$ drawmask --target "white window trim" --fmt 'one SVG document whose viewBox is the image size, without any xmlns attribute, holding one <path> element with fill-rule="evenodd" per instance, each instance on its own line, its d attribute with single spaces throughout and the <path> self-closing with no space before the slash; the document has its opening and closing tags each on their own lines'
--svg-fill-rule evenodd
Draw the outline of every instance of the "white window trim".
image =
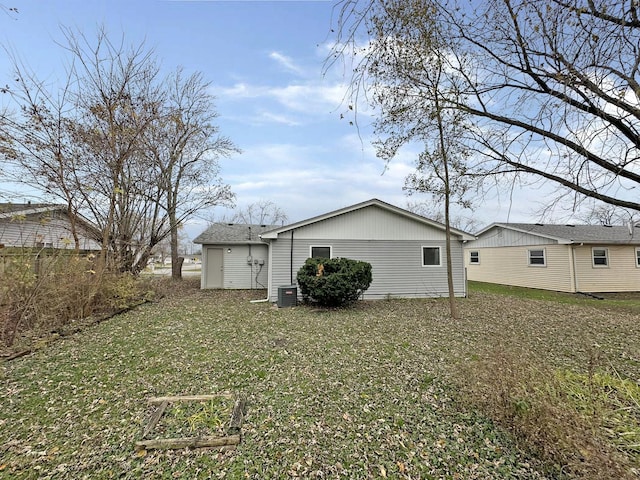
<svg viewBox="0 0 640 480">
<path fill-rule="evenodd" d="M 546 248 L 531 248 L 527 250 L 527 262 L 529 267 L 535 267 L 539 268 L 541 267 L 543 268 L 547 266 L 546 252 Z M 541 264 L 537 264 L 531 263 L 531 252 L 533 251 L 542 251 L 543 253 L 542 257 L 543 259 L 543 263 Z M 537 257 L 535 258 L 539 258 L 541 257 Z"/>
<path fill-rule="evenodd" d="M 640 268 L 640 247 L 637 247 L 635 250 L 635 263 L 637 268 Z"/>
<path fill-rule="evenodd" d="M 328 258 L 333 258 L 333 252 L 332 245 L 310 245 L 309 250 L 309 258 L 312 258 L 312 250 L 315 248 L 329 248 L 330 253 L 330 257 Z"/>
<path fill-rule="evenodd" d="M 442 247 L 440 246 L 428 245 L 422 245 L 420 251 L 421 261 L 422 267 L 429 268 L 437 268 L 442 266 Z M 425 265 L 424 262 L 424 249 L 427 248 L 437 248 L 438 250 L 438 256 L 439 264 L 435 265 Z"/>
<path fill-rule="evenodd" d="M 609 258 L 609 249 L 606 247 L 592 247 L 591 251 L 592 265 L 593 268 L 609 268 L 610 259 Z M 594 251 L 597 250 L 602 250 L 606 253 L 604 257 L 598 257 L 601 258 L 605 258 L 606 260 L 606 265 L 597 265 L 595 264 Z"/>
<path fill-rule="evenodd" d="M 479 265 L 480 263 L 480 254 L 479 250 L 472 250 L 474 251 L 469 251 L 469 264 L 472 265 Z M 471 255 L 472 253 L 476 253 L 477 255 L 477 261 L 475 262 L 472 261 L 472 257 Z"/>
</svg>

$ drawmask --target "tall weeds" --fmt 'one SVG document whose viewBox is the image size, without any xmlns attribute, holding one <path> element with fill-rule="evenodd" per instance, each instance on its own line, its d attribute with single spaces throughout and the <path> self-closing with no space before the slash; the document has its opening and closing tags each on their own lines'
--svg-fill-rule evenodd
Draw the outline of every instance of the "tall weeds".
<svg viewBox="0 0 640 480">
<path fill-rule="evenodd" d="M 598 363 L 597 355 L 586 359 L 584 373 L 551 368 L 540 359 L 512 350 L 508 347 L 500 347 L 490 352 L 484 359 L 471 362 L 462 374 L 467 399 L 501 426 L 510 431 L 523 447 L 530 450 L 546 464 L 552 474 L 566 474 L 572 478 L 593 479 L 597 478 L 640 479 L 640 385 L 621 378 Z"/>
<path fill-rule="evenodd" d="M 144 289 L 130 276 L 112 274 L 98 269 L 92 255 L 70 254 L 63 252 L 34 252 L 26 250 L 3 257 L 3 271 L 0 277 L 0 342 L 6 346 L 13 346 L 19 336 L 34 338 L 47 333 L 56 332 L 75 320 L 85 318 L 97 312 L 105 312 L 127 306 L 143 295 Z"/>
</svg>

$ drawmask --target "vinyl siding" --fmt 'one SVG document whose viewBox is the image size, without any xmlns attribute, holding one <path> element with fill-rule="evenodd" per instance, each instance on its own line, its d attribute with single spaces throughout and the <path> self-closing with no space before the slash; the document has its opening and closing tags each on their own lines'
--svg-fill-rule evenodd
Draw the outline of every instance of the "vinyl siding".
<svg viewBox="0 0 640 480">
<path fill-rule="evenodd" d="M 253 264 L 248 266 L 247 260 L 250 251 L 248 245 L 229 244 L 229 245 L 218 244 L 212 245 L 202 244 L 203 258 L 201 280 L 201 288 L 206 288 L 206 276 L 208 259 L 206 254 L 208 247 L 222 249 L 223 275 L 223 289 L 266 289 L 268 280 L 268 245 L 251 245 L 251 254 L 253 259 L 265 261 L 262 266 Z"/>
<path fill-rule="evenodd" d="M 421 240 L 425 238 L 443 241 L 445 240 L 445 233 L 443 229 L 433 227 L 375 206 L 369 207 L 347 213 L 296 229 L 294 236 L 299 239 L 328 240 L 340 239 L 363 240 Z M 289 231 L 282 234 L 289 237 Z"/>
<path fill-rule="evenodd" d="M 574 292 L 572 274 L 574 268 L 569 245 L 543 245 L 519 246 L 496 248 L 479 248 L 476 242 L 472 242 L 471 246 L 465 248 L 465 265 L 467 269 L 467 276 L 469 280 L 550 290 L 568 292 Z M 530 249 L 545 249 L 546 266 L 530 266 L 528 253 Z M 469 264 L 469 251 L 479 251 L 480 264 Z"/>
<path fill-rule="evenodd" d="M 333 257 L 344 257 L 369 262 L 372 266 L 373 282 L 364 295 L 364 299 L 379 299 L 387 296 L 409 298 L 448 296 L 445 242 L 440 240 L 408 240 L 403 241 L 383 240 L 338 240 L 299 238 L 296 230 L 293 241 L 293 263 L 291 269 L 291 240 L 288 233 L 272 242 L 272 257 L 270 285 L 270 297 L 272 301 L 277 301 L 277 287 L 292 284 L 291 271 L 294 285 L 297 272 L 309 255 L 311 245 L 331 245 Z M 456 296 L 465 296 L 465 285 L 461 244 L 455 241 L 452 247 L 455 292 Z M 422 246 L 441 246 L 441 267 L 422 267 Z"/>
<path fill-rule="evenodd" d="M 556 240 L 551 239 L 536 235 L 516 231 L 497 226 L 495 226 L 484 233 L 476 240 L 469 244 L 475 249 L 487 247 L 501 247 L 524 246 L 542 245 L 557 244 Z"/>
<path fill-rule="evenodd" d="M 251 255 L 254 260 L 264 260 L 263 266 L 253 264 L 248 266 L 247 259 L 249 255 L 249 245 L 230 245 L 228 246 L 223 246 L 223 288 L 228 289 L 266 289 L 268 280 L 268 245 L 251 245 Z M 228 251 L 229 247 L 231 250 L 230 254 Z"/>
<path fill-rule="evenodd" d="M 75 245 L 68 221 L 63 218 L 41 219 L 37 216 L 29 216 L 27 219 L 10 221 L 11 220 L 4 220 L 0 221 L 0 242 L 7 247 L 24 247 L 26 248 L 37 247 L 41 244 L 58 249 L 74 249 Z M 100 250 L 100 244 L 93 240 L 82 235 L 80 226 L 78 230 L 81 250 Z"/>
<path fill-rule="evenodd" d="M 578 291 L 587 292 L 611 292 L 640 291 L 640 268 L 636 267 L 636 246 L 624 245 L 586 245 L 575 247 L 575 254 L 576 270 L 578 274 Z M 608 249 L 608 257 L 609 265 L 605 267 L 593 267 L 592 260 L 592 247 Z"/>
</svg>

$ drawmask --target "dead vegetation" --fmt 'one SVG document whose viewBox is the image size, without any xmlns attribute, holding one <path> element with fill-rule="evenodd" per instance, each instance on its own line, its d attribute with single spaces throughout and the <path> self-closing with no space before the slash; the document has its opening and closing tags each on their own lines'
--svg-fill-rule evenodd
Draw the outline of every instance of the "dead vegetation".
<svg viewBox="0 0 640 480">
<path fill-rule="evenodd" d="M 26 252 L 10 255 L 3 263 L 4 270 L 0 278 L 0 354 L 6 357 L 34 349 L 56 338 L 73 332 L 104 317 L 123 310 L 149 297 L 151 290 L 150 286 L 130 275 L 105 272 L 97 268 L 94 254 L 84 255 L 65 252 Z"/>
</svg>

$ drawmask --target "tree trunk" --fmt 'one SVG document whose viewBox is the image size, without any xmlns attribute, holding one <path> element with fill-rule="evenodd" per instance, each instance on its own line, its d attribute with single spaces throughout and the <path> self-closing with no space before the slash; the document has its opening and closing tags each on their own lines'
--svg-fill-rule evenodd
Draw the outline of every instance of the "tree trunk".
<svg viewBox="0 0 640 480">
<path fill-rule="evenodd" d="M 446 243 L 447 270 L 448 292 L 449 296 L 450 314 L 452 319 L 459 319 L 459 315 L 456 302 L 454 285 L 453 280 L 453 274 L 451 252 L 451 240 L 450 217 L 449 207 L 450 202 L 449 193 L 445 197 L 445 221 Z"/>
<path fill-rule="evenodd" d="M 451 236 L 450 213 L 450 205 L 451 189 L 449 171 L 449 158 L 447 149 L 445 143 L 444 121 L 441 110 L 438 93 L 436 91 L 435 100 L 435 108 L 437 117 L 439 140 L 441 153 L 441 157 L 444 173 L 443 177 L 444 187 L 445 213 L 445 231 L 446 253 L 447 276 L 450 311 L 451 319 L 455 320 L 459 318 L 455 296 L 455 292 L 453 278 L 453 273 L 451 253 Z"/>
<path fill-rule="evenodd" d="M 169 214 L 170 222 L 170 248 L 171 252 L 172 280 L 182 280 L 182 266 L 184 258 L 178 256 L 178 226 L 175 212 L 171 211 Z"/>
</svg>

